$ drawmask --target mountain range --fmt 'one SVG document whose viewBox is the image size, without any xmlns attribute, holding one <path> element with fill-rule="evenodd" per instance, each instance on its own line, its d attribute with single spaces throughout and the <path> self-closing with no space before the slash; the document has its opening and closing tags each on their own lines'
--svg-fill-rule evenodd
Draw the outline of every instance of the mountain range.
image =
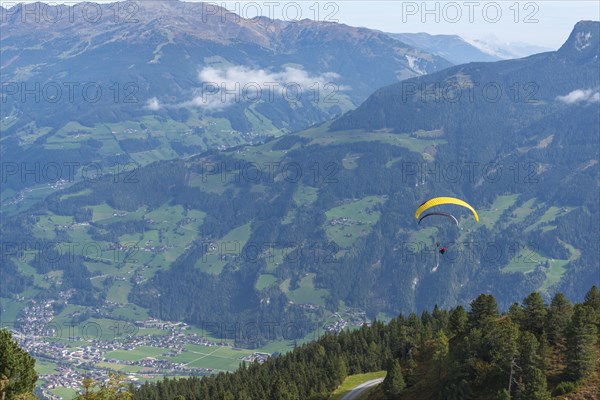
<svg viewBox="0 0 600 400">
<path fill-rule="evenodd" d="M 522 42 L 500 42 L 497 38 L 493 37 L 473 39 L 465 39 L 457 35 L 433 35 L 423 32 L 418 33 L 388 33 L 389 36 L 407 44 L 444 58 L 455 64 L 463 64 L 471 62 L 487 62 L 498 61 L 504 59 L 512 59 L 525 57 L 533 54 L 551 51 L 551 49 Z"/>
<path fill-rule="evenodd" d="M 469 39 L 467 42 L 481 51 L 495 57 L 502 59 L 509 59 L 520 58 L 543 52 L 553 51 L 552 49 L 542 46 L 534 45 L 523 42 L 503 42 L 492 36 L 485 38 Z"/>
<path fill-rule="evenodd" d="M 26 292 L 31 296 L 53 296 L 70 290 L 71 303 L 107 307 L 108 314 L 129 315 L 138 304 L 159 318 L 199 323 L 213 317 L 223 321 L 238 318 L 297 318 L 311 324 L 302 304 L 311 303 L 336 311 L 341 304 L 366 310 L 371 317 L 441 305 L 448 306 L 468 301 L 477 293 L 485 289 L 496 295 L 501 306 L 506 308 L 514 297 L 535 289 L 548 293 L 558 289 L 580 299 L 582 283 L 597 282 L 598 182 L 598 22 L 579 22 L 560 50 L 520 59 L 458 66 L 379 89 L 356 109 L 331 122 L 255 146 L 244 146 L 220 152 L 213 151 L 184 159 L 154 163 L 137 170 L 79 183 L 49 196 L 43 202 L 3 223 L 3 235 L 27 247 L 41 241 L 54 248 L 62 242 L 95 242 L 103 252 L 120 251 L 139 254 L 134 262 L 100 260 L 81 254 L 65 265 L 20 256 L 2 266 L 10 271 L 14 285 L 4 286 L 3 297 L 18 295 L 30 279 L 37 283 Z M 416 226 L 412 214 L 423 199 L 441 194 L 467 198 L 480 210 L 482 224 L 463 216 L 460 232 L 443 225 Z M 437 240 L 455 243 L 454 254 L 432 270 L 431 245 Z M 119 303 L 109 299 L 115 273 L 129 276 Z M 455 87 L 454 98 L 444 98 L 439 85 Z M 494 87 L 499 95 L 472 89 Z"/>
<path fill-rule="evenodd" d="M 420 33 L 388 33 L 389 36 L 402 42 L 421 49 L 444 58 L 455 64 L 462 64 L 472 62 L 487 62 L 498 61 L 504 58 L 516 58 L 514 57 L 501 57 L 483 50 L 475 44 L 471 44 L 464 39 L 457 35 L 432 35 L 422 32 Z"/>
<path fill-rule="evenodd" d="M 260 141 L 267 137 L 306 128 L 356 107 L 376 88 L 407 78 L 441 70 L 452 64 L 447 60 L 396 40 L 381 32 L 334 23 L 307 20 L 285 21 L 264 18 L 244 19 L 217 6 L 176 1 L 154 2 L 127 2 L 97 5 L 93 11 L 74 6 L 37 3 L 2 8 L 1 31 L 2 112 L 2 156 L 9 162 L 96 162 L 102 165 L 133 162 L 137 165 L 194 154 L 210 148 L 223 148 Z M 8 180 L 3 188 L 4 200 L 14 197 L 31 182 Z"/>
<path fill-rule="evenodd" d="M 328 23 L 274 21 L 265 27 L 243 19 L 222 25 L 209 16 L 204 26 L 199 4 L 139 2 L 139 22 L 129 25 L 107 23 L 103 30 L 85 23 L 48 26 L 22 23 L 18 12 L 1 21 L 3 93 L 1 152 L 4 166 L 15 167 L 75 162 L 121 167 L 62 183 L 34 172 L 3 169 L 1 234 L 3 238 L 0 291 L 0 318 L 37 337 L 47 334 L 30 323 L 32 310 L 41 309 L 45 324 L 90 321 L 183 321 L 215 336 L 223 335 L 223 326 L 248 323 L 278 328 L 232 339 L 237 347 L 260 348 L 272 341 L 290 338 L 281 328 L 293 324 L 298 341 L 343 312 L 371 319 L 469 303 L 482 292 L 494 295 L 501 311 L 536 290 L 546 299 L 559 290 L 577 302 L 598 280 L 600 201 L 600 111 L 600 21 L 580 21 L 560 49 L 517 59 L 452 65 L 448 60 L 378 32 Z M 335 80 L 343 90 L 337 107 L 318 104 L 219 102 L 207 111 L 193 102 L 204 79 L 240 80 L 246 75 L 288 82 L 287 73 L 297 82 Z M 66 82 L 67 71 L 72 82 L 137 83 L 140 102 L 126 105 L 103 98 L 92 106 L 85 102 L 20 101 L 7 83 Z M 449 208 L 459 219 L 459 227 L 430 219 L 418 225 L 413 213 L 420 203 L 436 195 L 464 198 L 478 210 L 480 221 L 459 209 Z M 254 132 L 261 126 L 261 135 L 235 138 L 233 132 Z M 435 242 L 449 249 L 440 257 Z"/>
<path fill-rule="evenodd" d="M 307 20 L 285 21 L 265 18 L 245 19 L 215 5 L 180 2 L 131 2 L 97 5 L 95 9 L 39 3 L 1 8 L 1 81 L 2 109 L 0 113 L 2 155 L 7 163 L 44 164 L 65 162 L 86 165 L 96 163 L 105 169 L 120 165 L 145 165 L 153 161 L 189 156 L 211 148 L 227 148 L 306 128 L 355 108 L 375 89 L 401 80 L 438 71 L 457 63 L 498 60 L 454 35 L 392 34 L 334 23 Z M 4 211 L 27 207 L 47 193 L 39 184 L 56 183 L 40 172 L 34 179 L 6 179 L 1 190 Z M 85 172 L 78 168 L 78 177 Z"/>
</svg>

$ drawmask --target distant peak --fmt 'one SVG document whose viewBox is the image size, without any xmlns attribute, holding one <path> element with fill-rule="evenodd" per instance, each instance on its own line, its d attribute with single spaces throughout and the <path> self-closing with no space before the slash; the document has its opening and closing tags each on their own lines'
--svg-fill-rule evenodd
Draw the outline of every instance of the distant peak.
<svg viewBox="0 0 600 400">
<path fill-rule="evenodd" d="M 567 40 L 559 50 L 560 53 L 566 53 L 575 56 L 586 55 L 594 53 L 596 56 L 600 47 L 600 21 L 580 21 L 575 26 Z"/>
</svg>

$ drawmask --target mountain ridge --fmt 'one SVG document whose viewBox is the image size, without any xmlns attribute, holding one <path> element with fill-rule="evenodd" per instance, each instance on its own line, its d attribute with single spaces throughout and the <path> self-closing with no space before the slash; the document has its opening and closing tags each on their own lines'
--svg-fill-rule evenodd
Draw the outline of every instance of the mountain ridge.
<svg viewBox="0 0 600 400">
<path fill-rule="evenodd" d="M 470 62 L 489 62 L 501 60 L 501 58 L 482 51 L 468 42 L 458 35 L 431 35 L 424 32 L 418 33 L 386 33 L 391 37 L 416 47 L 420 48 L 447 59 L 455 64 L 464 64 Z"/>
<path fill-rule="evenodd" d="M 587 24 L 578 25 L 563 52 L 543 53 L 520 59 L 462 65 L 379 89 L 356 110 L 336 119 L 254 145 L 244 145 L 152 162 L 143 166 L 73 183 L 11 213 L 2 214 L 1 234 L 15 246 L 3 246 L 1 273 L 9 278 L 0 285 L 1 317 L 10 320 L 27 335 L 44 336 L 38 325 L 30 323 L 31 310 L 42 309 L 44 322 L 126 321 L 142 323 L 149 318 L 184 322 L 204 329 L 211 335 L 231 340 L 233 346 L 259 349 L 274 340 L 297 341 L 322 328 L 340 330 L 340 313 L 358 314 L 363 321 L 469 303 L 483 293 L 495 295 L 499 310 L 510 310 L 514 300 L 537 290 L 546 301 L 559 290 L 574 301 L 584 297 L 583 289 L 598 281 L 597 264 L 600 211 L 598 111 L 594 88 L 598 88 L 598 59 L 588 54 Z M 455 208 L 460 229 L 429 219 L 418 225 L 413 210 L 426 199 L 441 195 L 464 198 L 478 210 L 480 223 Z M 157 138 L 129 129 L 122 146 L 128 151 L 156 146 Z M 292 338 L 282 329 L 265 329 L 251 335 L 228 337 L 235 325 L 282 328 L 292 323 L 297 333 Z M 92 248 L 98 252 L 66 254 L 64 249 Z M 446 245 L 449 251 L 439 258 L 435 243 Z M 479 89 L 501 87 L 502 97 Z M 454 102 L 457 87 L 464 95 Z M 97 148 L 88 143 L 84 150 L 94 152 Z M 176 363 L 183 358 L 164 356 Z M 581 58 L 569 56 L 575 50 Z"/>
<path fill-rule="evenodd" d="M 329 22 L 271 20 L 266 18 L 254 20 L 238 17 L 215 5 L 179 2 L 130 2 L 95 5 L 48 5 L 40 2 L 3 10 L 0 21 L 2 61 L 2 146 L 8 161 L 18 163 L 34 160 L 47 163 L 65 160 L 82 164 L 114 162 L 144 165 L 152 161 L 188 156 L 212 148 L 226 148 L 260 141 L 319 123 L 355 107 L 371 93 L 373 88 L 451 66 L 449 61 L 397 41 L 375 31 Z M 2 189 L 11 188 L 17 197 L 31 183 L 11 180 Z M 150 149 L 146 143 L 158 143 Z M 52 17 L 62 16 L 53 24 Z"/>
</svg>

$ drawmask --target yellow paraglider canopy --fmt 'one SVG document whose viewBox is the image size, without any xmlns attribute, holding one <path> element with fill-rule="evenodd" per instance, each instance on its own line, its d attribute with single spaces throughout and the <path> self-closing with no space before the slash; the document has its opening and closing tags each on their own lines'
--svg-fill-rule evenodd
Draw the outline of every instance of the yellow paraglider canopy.
<svg viewBox="0 0 600 400">
<path fill-rule="evenodd" d="M 479 218 L 477 213 L 473 207 L 464 201 L 456 198 L 448 197 L 437 197 L 428 200 L 423 203 L 417 208 L 415 216 L 418 219 L 421 214 L 426 210 L 432 207 L 444 204 L 453 204 L 462 206 L 467 208 L 472 211 L 477 222 L 479 222 Z"/>
</svg>

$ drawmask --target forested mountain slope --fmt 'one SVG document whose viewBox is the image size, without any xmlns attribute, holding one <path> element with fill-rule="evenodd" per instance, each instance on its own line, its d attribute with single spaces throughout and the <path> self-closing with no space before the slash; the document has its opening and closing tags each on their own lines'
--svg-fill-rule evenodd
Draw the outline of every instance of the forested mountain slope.
<svg viewBox="0 0 600 400">
<path fill-rule="evenodd" d="M 335 312 L 348 307 L 366 311 L 368 318 L 467 303 L 483 291 L 494 295 L 504 311 L 515 298 L 539 289 L 547 298 L 560 289 L 572 300 L 581 299 L 588 284 L 598 282 L 599 193 L 598 22 L 581 22 L 561 50 L 518 60 L 462 66 L 379 90 L 358 109 L 337 120 L 261 144 L 216 151 L 90 178 L 52 195 L 23 213 L 2 219 L 2 236 L 15 245 L 3 246 L 2 274 L 7 277 L 0 289 L 2 312 L 17 318 L 26 300 L 57 299 L 54 317 L 85 318 L 91 312 L 110 318 L 135 320 L 149 316 L 201 325 L 253 321 L 263 325 L 276 321 L 280 327 L 294 320 L 303 336 L 323 323 L 324 311 Z M 457 102 L 402 99 L 403 91 L 457 80 L 470 87 L 491 82 L 504 88 L 500 100 L 493 102 L 464 96 Z M 414 211 L 426 198 L 447 194 L 466 199 L 480 212 L 480 224 L 458 210 L 460 229 L 428 220 L 417 226 Z M 527 101 L 507 97 L 513 85 L 523 89 L 532 81 L 536 90 Z M 239 345 L 258 346 L 283 334 L 278 330 L 261 332 L 252 344 L 239 338 Z M 435 242 L 440 240 L 450 250 L 437 262 Z"/>
<path fill-rule="evenodd" d="M 515 303 L 508 312 L 499 315 L 494 296 L 480 295 L 472 303 L 468 313 L 462 306 L 449 310 L 434 308 L 432 312 L 397 317 L 386 324 L 375 322 L 358 330 L 335 335 L 326 335 L 318 340 L 261 364 L 243 365 L 238 372 L 201 379 L 166 379 L 155 384 L 146 384 L 136 391 L 133 399 L 148 400 L 170 400 L 182 395 L 185 400 L 219 399 L 326 400 L 347 375 L 387 369 L 386 380 L 368 399 L 432 400 L 437 399 L 496 399 L 535 400 L 562 398 L 562 394 L 574 392 L 567 398 L 592 399 L 600 390 L 597 366 L 600 362 L 597 340 L 600 327 L 600 292 L 594 286 L 587 294 L 584 302 L 574 306 L 561 294 L 557 294 L 549 305 L 545 305 L 538 293 L 529 294 L 521 304 Z"/>
</svg>

